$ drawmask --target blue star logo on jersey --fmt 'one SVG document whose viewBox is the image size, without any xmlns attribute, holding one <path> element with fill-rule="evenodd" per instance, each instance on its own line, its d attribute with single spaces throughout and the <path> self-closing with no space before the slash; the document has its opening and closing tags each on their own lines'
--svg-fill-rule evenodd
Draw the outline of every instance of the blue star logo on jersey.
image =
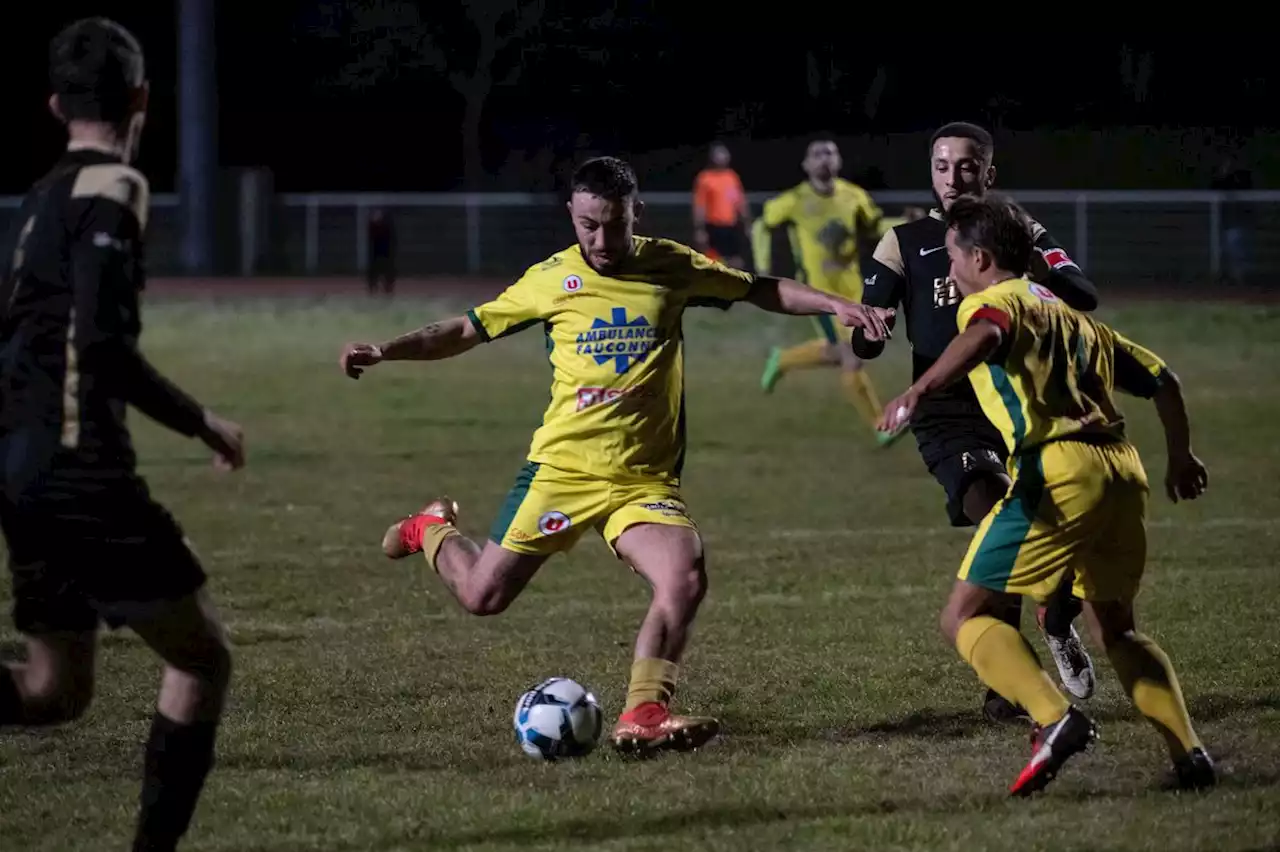
<svg viewBox="0 0 1280 852">
<path fill-rule="evenodd" d="M 641 362 L 661 343 L 657 328 L 651 325 L 646 317 L 639 316 L 629 320 L 625 308 L 614 307 L 609 319 L 595 318 L 589 331 L 580 333 L 576 340 L 578 354 L 591 357 L 600 366 L 612 361 L 617 374 L 624 374 L 637 363 Z"/>
</svg>

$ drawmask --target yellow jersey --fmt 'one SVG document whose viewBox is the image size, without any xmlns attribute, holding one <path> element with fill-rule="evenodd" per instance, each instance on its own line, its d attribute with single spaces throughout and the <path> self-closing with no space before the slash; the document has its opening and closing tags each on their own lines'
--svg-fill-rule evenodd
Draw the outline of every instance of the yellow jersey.
<svg viewBox="0 0 1280 852">
<path fill-rule="evenodd" d="M 755 265 L 758 272 L 764 275 L 771 265 L 768 230 L 787 225 L 799 279 L 815 288 L 856 300 L 860 296 L 862 279 L 858 263 L 858 234 L 863 231 L 872 232 L 878 240 L 891 226 L 880 209 L 864 189 L 846 180 L 837 178 L 831 195 L 822 195 L 807 181 L 765 202 L 761 216 L 753 225 L 753 246 Z"/>
<path fill-rule="evenodd" d="M 1022 278 L 1006 281 L 963 298 L 956 316 L 961 333 L 974 321 L 989 321 L 1000 327 L 1004 335 L 1000 347 L 987 363 L 974 369 L 968 376 L 987 419 L 1000 431 L 1011 454 L 1017 454 L 1046 443 L 1076 435 L 1098 435 L 1124 440 L 1124 419 L 1112 397 L 1117 388 L 1133 395 L 1150 397 L 1168 368 L 1162 359 L 1092 317 L 1069 308 L 1046 287 Z"/>
<path fill-rule="evenodd" d="M 553 374 L 551 400 L 530 446 L 529 461 L 617 482 L 657 480 L 678 482 L 685 453 L 682 315 L 687 306 L 726 307 L 748 295 L 756 276 L 722 265 L 684 245 L 669 240 L 635 236 L 633 253 L 620 272 L 606 276 L 591 269 L 576 244 L 533 266 L 495 299 L 467 312 L 476 331 L 486 343 L 539 324 L 544 327 Z"/>
</svg>

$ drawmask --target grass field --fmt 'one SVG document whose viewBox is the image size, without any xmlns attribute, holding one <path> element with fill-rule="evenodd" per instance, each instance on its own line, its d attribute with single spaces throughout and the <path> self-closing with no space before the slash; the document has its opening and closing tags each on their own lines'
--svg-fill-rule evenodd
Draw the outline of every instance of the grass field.
<svg viewBox="0 0 1280 852">
<path fill-rule="evenodd" d="M 213 473 L 201 448 L 135 418 L 145 475 L 195 539 L 235 643 L 238 665 L 219 755 L 186 847 L 191 850 L 594 849 L 1159 850 L 1256 850 L 1280 846 L 1280 596 L 1276 562 L 1280 517 L 1280 308 L 1242 305 L 1121 305 L 1103 316 L 1166 355 L 1184 377 L 1212 489 L 1203 501 L 1181 506 L 1153 498 L 1150 565 L 1138 615 L 1176 661 L 1195 720 L 1225 774 L 1221 788 L 1204 795 L 1173 795 L 1156 789 L 1166 765 L 1161 742 L 1133 713 L 1101 655 L 1099 692 L 1089 703 L 1103 738 L 1035 802 L 1008 802 L 1002 793 L 1027 756 L 1026 731 L 983 723 L 978 680 L 937 634 L 936 616 L 968 537 L 944 525 L 941 494 L 908 441 L 881 452 L 855 422 L 830 372 L 789 376 L 771 398 L 760 395 L 757 377 L 767 345 L 805 335 L 808 325 L 743 308 L 692 315 L 687 323 L 690 436 L 686 496 L 707 537 L 712 583 L 685 668 L 680 706 L 721 716 L 725 737 L 701 752 L 636 764 L 602 749 L 582 761 L 547 766 L 522 756 L 511 735 L 511 708 L 523 688 L 549 675 L 571 675 L 596 690 L 611 722 L 622 702 L 634 631 L 646 606 L 645 587 L 594 539 L 549 564 L 509 612 L 491 620 L 465 616 L 421 562 L 387 563 L 376 547 L 385 525 L 445 489 L 462 503 L 464 528 L 482 535 L 516 473 L 546 399 L 548 373 L 536 331 L 444 364 L 381 366 L 357 384 L 340 376 L 335 360 L 344 339 L 382 339 L 457 306 L 411 299 L 383 305 L 352 301 L 151 304 L 145 346 L 161 368 L 249 431 L 250 467 L 230 478 Z M 134 637 L 104 634 L 97 701 L 84 720 L 56 731 L 0 733 L 0 850 L 126 849 L 159 667 Z M 1133 431 L 1156 484 L 1164 468 L 1157 421 L 1145 402 L 1127 400 Z M 873 373 L 886 399 L 907 379 L 906 345 L 898 341 Z M 6 617 L 0 639 L 18 645 Z"/>
</svg>

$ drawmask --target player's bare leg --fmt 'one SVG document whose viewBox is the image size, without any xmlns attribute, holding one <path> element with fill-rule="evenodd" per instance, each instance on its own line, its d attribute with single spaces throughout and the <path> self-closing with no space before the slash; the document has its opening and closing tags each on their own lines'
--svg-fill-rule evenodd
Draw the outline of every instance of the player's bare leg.
<svg viewBox="0 0 1280 852">
<path fill-rule="evenodd" d="M 1044 671 L 1020 631 L 993 615 L 1007 604 L 1008 595 L 959 580 L 955 584 L 942 616 L 943 631 L 953 643 L 962 658 L 972 666 L 981 680 L 1013 704 L 1025 708 L 1037 724 L 1033 739 L 1033 757 L 1009 788 L 1012 795 L 1024 796 L 1042 789 L 1053 780 L 1065 762 L 1088 747 L 1096 737 L 1096 729 L 1092 721 L 1070 703 Z"/>
<path fill-rule="evenodd" d="M 130 627 L 163 659 L 165 666 L 146 751 L 144 779 L 133 852 L 174 850 L 188 828 L 206 779 L 213 765 L 216 735 L 231 675 L 232 661 L 228 637 L 209 599 L 199 592 L 159 606 L 152 615 L 130 622 Z"/>
<path fill-rule="evenodd" d="M 627 703 L 612 735 L 617 750 L 644 754 L 660 749 L 691 750 L 702 746 L 719 732 L 719 722 L 712 718 L 679 716 L 669 712 L 679 666 L 694 619 L 707 588 L 704 553 L 699 533 L 688 527 L 646 523 L 630 526 L 618 539 L 614 549 L 652 588 L 652 601 L 638 633 Z"/>
<path fill-rule="evenodd" d="M 88 708 L 93 698 L 96 645 L 96 631 L 70 631 L 28 636 L 26 640 L 27 661 L 8 663 L 0 669 L 0 725 L 44 726 L 68 722 L 79 718 Z"/>
<path fill-rule="evenodd" d="M 1165 740 L 1174 768 L 1174 784 L 1183 789 L 1198 789 L 1214 786 L 1217 780 L 1215 766 L 1194 729 L 1171 661 L 1154 641 L 1137 630 L 1131 602 L 1087 602 L 1084 608 L 1094 634 L 1103 645 L 1117 675 L 1134 705 L 1151 723 Z"/>
<path fill-rule="evenodd" d="M 462 535 L 457 529 L 457 505 L 447 497 L 432 501 L 418 513 L 390 526 L 384 535 L 382 548 L 385 555 L 396 560 L 421 552 L 462 607 L 474 615 L 495 615 L 504 611 L 516 598 L 546 560 L 547 556 L 520 554 L 506 549 L 490 541 L 482 546 Z"/>
</svg>

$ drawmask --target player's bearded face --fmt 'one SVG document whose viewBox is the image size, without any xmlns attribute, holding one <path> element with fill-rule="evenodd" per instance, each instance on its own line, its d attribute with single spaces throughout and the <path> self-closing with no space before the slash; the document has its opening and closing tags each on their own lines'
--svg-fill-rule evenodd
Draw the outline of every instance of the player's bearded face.
<svg viewBox="0 0 1280 852">
<path fill-rule="evenodd" d="M 942 137 L 934 144 L 931 159 L 932 190 L 941 209 L 948 210 L 955 199 L 962 195 L 982 196 L 994 180 L 994 167 L 980 156 L 972 140 L 958 137 Z"/>
<path fill-rule="evenodd" d="M 569 205 L 569 209 L 582 255 L 595 270 L 606 273 L 617 270 L 630 255 L 633 248 L 634 225 L 642 209 L 642 203 L 633 197 L 622 199 L 608 199 L 586 192 L 573 193 Z"/>
</svg>

